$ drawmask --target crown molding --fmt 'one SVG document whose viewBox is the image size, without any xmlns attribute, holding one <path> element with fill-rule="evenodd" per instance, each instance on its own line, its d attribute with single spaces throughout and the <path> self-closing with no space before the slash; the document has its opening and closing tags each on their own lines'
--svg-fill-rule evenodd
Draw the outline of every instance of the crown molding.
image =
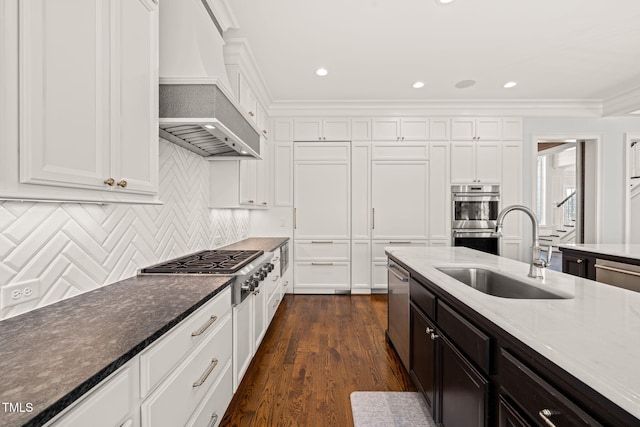
<svg viewBox="0 0 640 427">
<path fill-rule="evenodd" d="M 480 99 L 478 100 L 433 100 L 425 101 L 403 100 L 394 101 L 384 100 L 338 101 L 277 101 L 270 104 L 269 113 L 271 117 L 301 116 L 305 117 L 320 116 L 369 116 L 373 115 L 382 116 L 418 115 L 437 116 L 487 116 L 491 115 L 506 116 L 583 117 L 602 117 L 602 101 L 593 99 L 582 100 L 557 100 L 553 99 L 541 100 L 492 100 Z"/>
<path fill-rule="evenodd" d="M 216 20 L 220 26 L 223 32 L 228 30 L 230 28 L 239 28 L 237 20 L 227 0 L 205 0 L 206 4 L 208 5 Z"/>
<path fill-rule="evenodd" d="M 603 104 L 604 116 L 624 116 L 629 114 L 634 111 L 640 110 L 640 87 L 637 87 L 614 97 L 606 99 Z"/>
</svg>

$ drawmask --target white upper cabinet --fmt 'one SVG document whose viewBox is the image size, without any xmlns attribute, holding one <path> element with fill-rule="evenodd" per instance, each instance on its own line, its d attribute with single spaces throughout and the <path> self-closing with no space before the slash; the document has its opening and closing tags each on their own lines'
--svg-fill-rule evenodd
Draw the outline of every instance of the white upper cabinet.
<svg viewBox="0 0 640 427">
<path fill-rule="evenodd" d="M 352 239 L 370 239 L 371 235 L 371 222 L 372 218 L 371 203 L 371 151 L 372 147 L 370 143 L 360 142 L 356 142 L 352 144 L 352 176 Z"/>
<path fill-rule="evenodd" d="M 273 152 L 274 197 L 274 206 L 293 206 L 293 142 L 275 142 Z"/>
<path fill-rule="evenodd" d="M 348 119 L 310 119 L 294 119 L 293 139 L 296 141 L 347 141 L 351 140 L 351 121 Z"/>
<path fill-rule="evenodd" d="M 429 127 L 429 119 L 424 117 L 406 118 L 384 117 L 372 118 L 372 139 L 376 141 L 390 141 L 394 140 L 401 141 L 407 140 L 412 141 L 425 141 L 428 139 Z"/>
<path fill-rule="evenodd" d="M 150 0 L 70 1 L 54 2 L 41 0 L 20 2 L 19 20 L 20 114 L 20 182 L 45 186 L 106 191 L 112 193 L 156 194 L 158 185 L 157 91 L 158 87 L 158 19 L 157 4 Z M 105 193 L 76 193 L 68 189 L 66 193 L 56 193 L 57 197 L 74 200 L 127 201 L 126 197 Z M 24 193 L 25 198 L 49 198 L 53 193 L 32 188 Z"/>
<path fill-rule="evenodd" d="M 451 145 L 451 184 L 457 184 L 480 183 L 501 183 L 501 142 L 494 142 L 476 141 L 474 142 L 453 142 Z"/>
<path fill-rule="evenodd" d="M 273 119 L 271 127 L 273 128 L 273 140 L 280 142 L 291 142 L 294 140 L 293 135 L 293 120 L 289 119 Z"/>
<path fill-rule="evenodd" d="M 360 118 L 356 119 L 351 119 L 351 141 L 369 141 L 372 139 L 371 128 L 371 118 Z"/>
<path fill-rule="evenodd" d="M 500 118 L 480 118 L 458 117 L 451 120 L 451 140 L 460 141 L 490 140 L 495 141 L 501 139 L 502 121 Z"/>
<path fill-rule="evenodd" d="M 429 140 L 434 141 L 446 141 L 450 139 L 450 118 L 430 118 L 429 123 Z"/>
<path fill-rule="evenodd" d="M 523 139 L 522 118 L 502 118 L 502 141 L 520 141 Z"/>
<path fill-rule="evenodd" d="M 238 100 L 243 110 L 251 119 L 253 123 L 256 123 L 257 113 L 257 108 L 258 102 L 254 92 L 251 88 L 242 74 L 238 70 Z"/>
<path fill-rule="evenodd" d="M 256 123 L 259 130 L 261 134 L 264 138 L 269 139 L 271 135 L 269 131 L 269 119 L 265 110 L 260 103 L 257 103 L 257 112 Z"/>
</svg>

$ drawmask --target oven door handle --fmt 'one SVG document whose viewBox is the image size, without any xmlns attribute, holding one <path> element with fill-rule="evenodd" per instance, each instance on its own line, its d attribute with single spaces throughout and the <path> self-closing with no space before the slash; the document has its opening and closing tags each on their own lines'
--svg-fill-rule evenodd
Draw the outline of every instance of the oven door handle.
<svg viewBox="0 0 640 427">
<path fill-rule="evenodd" d="M 473 231 L 471 230 L 452 230 L 453 237 L 465 237 L 463 236 L 472 237 L 493 237 L 497 238 L 501 237 L 491 230 L 484 229 L 482 230 Z"/>
</svg>

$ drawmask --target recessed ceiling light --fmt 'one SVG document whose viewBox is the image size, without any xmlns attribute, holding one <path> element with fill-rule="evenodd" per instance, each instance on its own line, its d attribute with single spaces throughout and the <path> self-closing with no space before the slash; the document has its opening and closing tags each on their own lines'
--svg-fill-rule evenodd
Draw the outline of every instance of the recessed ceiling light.
<svg viewBox="0 0 640 427">
<path fill-rule="evenodd" d="M 510 81 L 504 84 L 504 88 L 512 88 L 516 86 L 518 82 Z"/>
<path fill-rule="evenodd" d="M 247 151 L 243 150 L 242 149 L 241 154 L 247 154 Z"/>
<path fill-rule="evenodd" d="M 637 111 L 633 111 L 627 114 L 640 115 L 640 110 L 635 110 Z"/>
<path fill-rule="evenodd" d="M 472 86 L 477 82 L 474 80 L 462 80 L 455 84 L 455 87 L 461 89 L 467 88 Z"/>
<path fill-rule="evenodd" d="M 316 75 L 321 76 L 325 76 L 329 73 L 328 72 L 325 68 L 320 68 L 316 70 Z"/>
<path fill-rule="evenodd" d="M 416 89 L 418 89 L 424 87 L 424 83 L 420 81 L 415 81 L 417 82 L 413 83 L 412 87 Z"/>
<path fill-rule="evenodd" d="M 214 129 L 216 128 L 212 125 L 208 124 L 209 125 L 205 125 L 205 128 L 210 129 Z"/>
<path fill-rule="evenodd" d="M 436 3 L 441 4 L 448 4 L 452 2 L 454 0 L 436 0 Z"/>
</svg>

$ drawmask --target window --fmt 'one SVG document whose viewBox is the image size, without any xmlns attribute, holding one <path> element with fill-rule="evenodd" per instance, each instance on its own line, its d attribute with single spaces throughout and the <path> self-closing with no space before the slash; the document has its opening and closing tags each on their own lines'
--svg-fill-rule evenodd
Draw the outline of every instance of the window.
<svg viewBox="0 0 640 427">
<path fill-rule="evenodd" d="M 576 220 L 576 197 L 575 193 L 576 191 L 575 187 L 565 187 L 565 197 L 573 196 L 566 201 L 567 202 L 563 205 L 564 209 L 563 215 L 564 225 L 573 225 Z"/>
</svg>

